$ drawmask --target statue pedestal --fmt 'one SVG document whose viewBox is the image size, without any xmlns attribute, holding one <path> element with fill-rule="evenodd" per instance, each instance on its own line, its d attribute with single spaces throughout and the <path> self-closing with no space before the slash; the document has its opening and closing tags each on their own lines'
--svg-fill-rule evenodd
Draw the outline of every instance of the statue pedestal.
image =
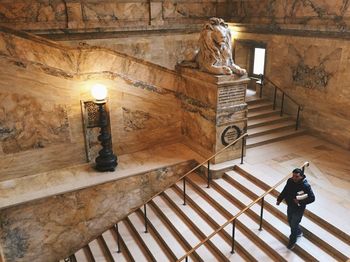
<svg viewBox="0 0 350 262">
<path fill-rule="evenodd" d="M 182 94 L 181 100 L 184 111 L 183 118 L 183 134 L 185 135 L 187 143 L 191 148 L 206 158 L 209 157 L 236 139 L 247 130 L 247 105 L 245 101 L 246 89 L 250 80 L 247 76 L 240 77 L 236 75 L 214 75 L 190 68 L 181 67 L 177 68 L 183 80 L 180 89 Z M 242 140 L 212 159 L 211 163 L 216 164 L 241 157 L 241 152 Z"/>
</svg>

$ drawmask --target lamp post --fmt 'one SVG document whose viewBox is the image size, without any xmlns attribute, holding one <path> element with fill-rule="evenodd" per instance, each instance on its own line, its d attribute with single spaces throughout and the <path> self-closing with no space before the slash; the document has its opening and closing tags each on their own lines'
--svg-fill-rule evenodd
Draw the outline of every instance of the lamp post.
<svg viewBox="0 0 350 262">
<path fill-rule="evenodd" d="M 100 134 L 97 139 L 101 142 L 102 148 L 99 153 L 95 160 L 96 164 L 95 168 L 99 171 L 114 171 L 117 165 L 117 158 L 113 152 L 111 140 L 111 135 L 109 131 L 109 124 L 105 108 L 106 99 L 107 95 L 107 90 L 105 86 L 100 84 L 96 84 L 91 88 L 91 93 L 95 100 L 95 104 L 99 107 L 99 120 Z"/>
</svg>

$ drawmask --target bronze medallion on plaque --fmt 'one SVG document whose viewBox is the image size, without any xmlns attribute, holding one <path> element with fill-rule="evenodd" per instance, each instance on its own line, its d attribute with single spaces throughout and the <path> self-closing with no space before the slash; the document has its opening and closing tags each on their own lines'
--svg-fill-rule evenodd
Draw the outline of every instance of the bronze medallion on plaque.
<svg viewBox="0 0 350 262">
<path fill-rule="evenodd" d="M 224 146 L 226 146 L 233 142 L 235 140 L 239 137 L 241 136 L 241 131 L 239 127 L 235 125 L 233 125 L 225 128 L 221 135 L 221 141 Z"/>
</svg>

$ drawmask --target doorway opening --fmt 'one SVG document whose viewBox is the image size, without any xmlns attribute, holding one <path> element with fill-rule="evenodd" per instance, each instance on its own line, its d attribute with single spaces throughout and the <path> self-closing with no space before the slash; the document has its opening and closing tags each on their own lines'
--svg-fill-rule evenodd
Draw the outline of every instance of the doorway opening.
<svg viewBox="0 0 350 262">
<path fill-rule="evenodd" d="M 261 90 L 257 87 L 261 82 L 263 75 L 265 75 L 266 57 L 266 43 L 250 40 L 235 39 L 234 44 L 234 49 L 233 56 L 235 63 L 241 67 L 246 69 L 251 80 L 248 85 L 247 94 L 255 94 Z"/>
</svg>

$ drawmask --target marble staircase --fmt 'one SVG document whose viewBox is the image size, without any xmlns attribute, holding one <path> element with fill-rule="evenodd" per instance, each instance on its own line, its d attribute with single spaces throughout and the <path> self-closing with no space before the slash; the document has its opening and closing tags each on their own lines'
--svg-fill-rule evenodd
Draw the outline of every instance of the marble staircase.
<svg viewBox="0 0 350 262">
<path fill-rule="evenodd" d="M 248 131 L 247 147 L 250 148 L 274 142 L 286 139 L 292 137 L 304 134 L 306 129 L 301 129 L 295 130 L 295 119 L 285 113 L 280 117 L 280 109 L 273 110 L 273 104 L 265 98 L 260 98 L 255 96 L 251 96 L 247 101 L 248 107 L 248 126 L 247 133 Z"/>
<path fill-rule="evenodd" d="M 206 177 L 196 173 L 189 174 L 186 179 L 186 205 L 183 205 L 183 183 L 179 182 L 118 223 L 71 256 L 65 260 L 82 262 L 99 261 L 176 261 L 195 246 L 260 195 L 270 186 L 240 166 L 235 166 L 233 170 L 226 172 L 223 177 L 212 181 L 211 187 L 207 188 Z M 350 236 L 322 218 L 310 211 L 306 212 L 301 224 L 303 229 L 304 236 L 298 239 L 296 247 L 292 250 L 286 249 L 289 233 L 289 228 L 286 217 L 286 206 L 283 202 L 279 207 L 275 205 L 277 193 L 276 189 L 272 194 L 265 197 L 262 230 L 259 230 L 260 213 L 261 209 L 260 203 L 254 206 L 236 220 L 235 241 L 235 253 L 231 254 L 232 236 L 232 228 L 230 224 L 199 248 L 189 257 L 189 261 L 347 261 L 350 256 Z"/>
</svg>

